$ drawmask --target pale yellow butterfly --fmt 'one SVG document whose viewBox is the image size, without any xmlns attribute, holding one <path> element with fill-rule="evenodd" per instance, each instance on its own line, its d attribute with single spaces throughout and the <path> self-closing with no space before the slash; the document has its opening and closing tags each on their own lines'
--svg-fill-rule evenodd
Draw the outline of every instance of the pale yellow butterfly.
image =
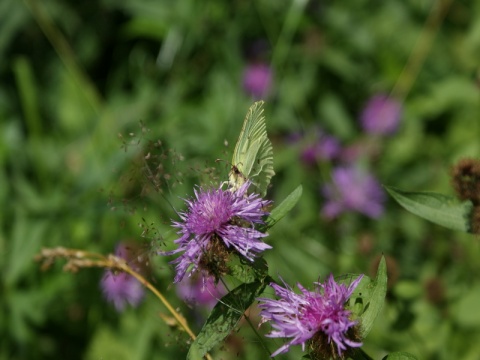
<svg viewBox="0 0 480 360">
<path fill-rule="evenodd" d="M 232 168 L 229 174 L 229 184 L 232 189 L 236 190 L 244 184 L 249 179 L 255 187 L 255 191 L 264 197 L 271 179 L 275 173 L 273 169 L 273 154 L 272 145 L 267 136 L 265 119 L 263 105 L 264 101 L 257 101 L 249 109 L 245 118 L 241 132 L 233 153 L 232 164 Z"/>
</svg>

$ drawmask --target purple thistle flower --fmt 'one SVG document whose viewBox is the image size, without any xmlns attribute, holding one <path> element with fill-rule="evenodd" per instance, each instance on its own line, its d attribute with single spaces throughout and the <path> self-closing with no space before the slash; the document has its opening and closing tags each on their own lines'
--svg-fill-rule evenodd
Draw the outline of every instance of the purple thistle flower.
<svg viewBox="0 0 480 360">
<path fill-rule="evenodd" d="M 363 158 L 370 159 L 374 159 L 379 155 L 380 151 L 374 139 L 363 139 L 347 146 L 343 148 L 339 156 L 340 160 L 345 163 L 349 163 L 352 164 L 359 161 Z"/>
<path fill-rule="evenodd" d="M 273 77 L 271 68 L 267 65 L 263 63 L 250 63 L 246 68 L 243 75 L 243 85 L 245 92 L 253 97 L 253 98 L 258 100 L 266 97 L 269 93 L 271 88 L 272 82 L 272 77 Z"/>
<path fill-rule="evenodd" d="M 301 131 L 295 131 L 290 133 L 285 136 L 285 142 L 288 144 L 294 144 L 302 140 L 304 136 Z"/>
<path fill-rule="evenodd" d="M 401 104 L 396 100 L 391 98 L 384 94 L 380 94 L 372 97 L 365 106 L 360 118 L 362 126 L 365 132 L 372 134 L 387 135 L 394 133 L 396 130 L 400 121 L 402 108 Z"/>
<path fill-rule="evenodd" d="M 193 306 L 199 305 L 209 309 L 213 308 L 220 298 L 228 292 L 226 290 L 222 283 L 215 284 L 215 279 L 211 276 L 200 274 L 200 275 L 181 279 L 183 280 L 177 284 L 177 293 L 184 301 Z"/>
<path fill-rule="evenodd" d="M 110 270 L 106 270 L 101 280 L 101 287 L 103 294 L 107 301 L 112 302 L 118 312 L 122 312 L 128 303 L 135 307 L 139 305 L 144 296 L 145 290 L 141 283 L 132 276 L 126 273 L 121 272 L 117 274 L 114 273 Z M 125 243 L 121 243 L 116 247 L 115 255 L 124 259 L 127 260 L 127 251 Z"/>
<path fill-rule="evenodd" d="M 339 142 L 335 137 L 328 135 L 322 134 L 316 143 L 312 145 L 307 146 L 303 151 L 301 155 L 302 161 L 307 164 L 316 164 L 320 160 L 331 160 L 335 158 L 339 153 L 341 148 Z"/>
<path fill-rule="evenodd" d="M 195 272 L 206 261 L 215 256 L 210 256 L 208 252 L 216 250 L 214 244 L 220 243 L 224 249 L 234 249 L 250 261 L 254 260 L 255 255 L 271 247 L 260 240 L 268 235 L 253 228 L 255 224 L 264 224 L 262 217 L 268 214 L 263 208 L 271 202 L 262 200 L 258 194 L 245 194 L 251 182 L 247 181 L 236 191 L 219 189 L 199 190 L 194 190 L 196 199 L 186 200 L 188 210 L 179 214 L 182 221 L 173 223 L 174 227 L 179 229 L 178 234 L 182 236 L 173 242 L 179 245 L 176 250 L 160 253 L 165 256 L 183 252 L 179 257 L 172 262 L 176 267 L 175 283 L 181 282 L 191 264 L 192 266 L 191 272 Z"/>
<path fill-rule="evenodd" d="M 354 211 L 362 213 L 372 218 L 377 218 L 383 214 L 383 202 L 385 199 L 385 195 L 378 181 L 370 174 L 362 171 L 356 167 L 338 167 L 333 170 L 332 177 L 333 182 L 323 186 L 322 193 L 326 197 L 327 201 L 322 210 L 322 214 L 327 218 L 334 218 L 343 212 Z"/>
<path fill-rule="evenodd" d="M 273 353 L 272 357 L 288 351 L 290 346 L 301 344 L 303 352 L 307 343 L 313 344 L 317 341 L 322 341 L 328 343 L 334 342 L 337 348 L 338 355 L 342 355 L 349 348 L 361 347 L 362 343 L 350 339 L 351 335 L 350 329 L 358 323 L 350 319 L 351 312 L 343 307 L 364 275 L 359 276 L 355 281 L 348 286 L 336 283 L 332 274 L 325 283 L 314 283 L 317 287 L 315 292 L 308 291 L 299 284 L 296 285 L 300 289 L 301 294 L 294 293 L 291 287 L 284 283 L 285 288 L 273 283 L 271 285 L 280 299 L 276 300 L 259 297 L 262 322 L 271 321 L 272 331 L 265 336 L 275 338 L 291 338 L 288 342 Z M 322 346 L 312 346 L 313 349 L 320 349 Z"/>
</svg>

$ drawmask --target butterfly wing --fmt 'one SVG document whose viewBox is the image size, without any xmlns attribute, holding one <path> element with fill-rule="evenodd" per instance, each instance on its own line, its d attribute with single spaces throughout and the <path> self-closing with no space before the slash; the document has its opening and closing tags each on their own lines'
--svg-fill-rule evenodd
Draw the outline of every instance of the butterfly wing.
<svg viewBox="0 0 480 360">
<path fill-rule="evenodd" d="M 275 173 L 273 169 L 273 151 L 271 143 L 267 136 L 265 118 L 263 114 L 263 101 L 259 101 L 254 103 L 250 108 L 245 118 L 241 132 L 235 148 L 232 161 L 233 167 L 230 172 L 229 179 L 230 185 L 237 190 L 248 178 L 256 187 L 258 192 L 264 197 L 271 179 Z"/>
</svg>

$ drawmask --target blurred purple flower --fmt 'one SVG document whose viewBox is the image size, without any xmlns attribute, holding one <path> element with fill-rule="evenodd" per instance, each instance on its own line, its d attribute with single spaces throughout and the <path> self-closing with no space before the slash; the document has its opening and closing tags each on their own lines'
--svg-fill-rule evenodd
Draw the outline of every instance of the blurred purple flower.
<svg viewBox="0 0 480 360">
<path fill-rule="evenodd" d="M 174 282 L 177 283 L 181 281 L 192 264 L 191 272 L 197 271 L 203 257 L 209 258 L 208 253 L 211 248 L 212 241 L 221 242 L 225 248 L 232 248 L 252 262 L 256 254 L 272 247 L 260 240 L 268 234 L 259 231 L 254 228 L 254 224 L 263 224 L 262 216 L 268 214 L 262 209 L 271 202 L 261 199 L 258 194 L 247 195 L 247 190 L 250 185 L 249 180 L 236 191 L 224 190 L 222 188 L 205 190 L 203 189 L 195 190 L 195 199 L 186 200 L 188 211 L 179 213 L 181 220 L 172 224 L 179 229 L 178 234 L 182 236 L 174 241 L 179 246 L 175 250 L 161 253 L 161 255 L 171 255 L 183 252 L 179 257 L 171 262 L 177 266 Z"/>
<path fill-rule="evenodd" d="M 245 92 L 254 98 L 258 100 L 267 97 L 271 89 L 272 81 L 273 74 L 271 68 L 267 65 L 263 63 L 250 63 L 246 68 L 243 75 L 243 85 Z"/>
<path fill-rule="evenodd" d="M 339 153 L 339 158 L 343 163 L 347 163 L 351 164 L 360 161 L 363 159 L 375 160 L 381 154 L 381 150 L 380 143 L 376 139 L 372 138 L 364 138 L 347 146 L 343 148 L 340 154 Z"/>
<path fill-rule="evenodd" d="M 377 218 L 383 214 L 383 203 L 385 199 L 385 195 L 379 183 L 371 174 L 367 173 L 356 167 L 338 167 L 333 170 L 332 177 L 332 183 L 325 184 L 322 190 L 323 195 L 326 197 L 327 201 L 322 210 L 322 214 L 327 218 L 334 218 L 343 212 L 354 211 L 362 213 L 372 218 Z"/>
<path fill-rule="evenodd" d="M 339 154 L 341 147 L 338 141 L 335 137 L 328 135 L 322 134 L 319 138 L 315 144 L 307 146 L 303 151 L 301 155 L 301 158 L 304 163 L 311 165 L 316 163 L 320 160 L 331 160 Z"/>
<path fill-rule="evenodd" d="M 221 283 L 215 284 L 215 279 L 211 276 L 200 274 L 196 276 L 184 278 L 177 285 L 177 295 L 190 305 L 195 306 L 199 305 L 209 309 L 213 308 L 221 297 L 227 293 L 227 291 Z"/>
<path fill-rule="evenodd" d="M 128 303 L 135 307 L 139 305 L 143 298 L 145 291 L 143 285 L 131 275 L 122 272 L 114 273 L 110 270 L 106 270 L 101 280 L 101 288 L 106 300 L 114 304 L 115 308 L 119 312 L 123 311 Z M 127 249 L 125 243 L 121 243 L 116 247 L 115 255 L 124 259 L 127 260 Z"/>
<path fill-rule="evenodd" d="M 343 352 L 353 347 L 359 347 L 363 344 L 354 340 L 348 332 L 357 322 L 350 319 L 351 312 L 343 307 L 364 275 L 359 276 L 355 281 L 348 286 L 336 283 L 332 275 L 323 283 L 315 283 L 316 288 L 314 292 L 308 291 L 299 284 L 296 285 L 300 289 L 301 294 L 294 293 L 291 287 L 284 283 L 285 288 L 273 283 L 271 285 L 280 300 L 275 300 L 259 297 L 262 322 L 271 321 L 272 331 L 265 336 L 275 338 L 292 338 L 288 342 L 273 353 L 272 357 L 288 351 L 290 346 L 301 344 L 303 352 L 307 342 L 321 342 L 318 347 L 314 344 L 309 348 L 318 349 L 330 348 L 326 346 L 319 346 L 335 343 L 338 355 L 342 357 Z M 336 354 L 313 354 L 315 358 L 328 358 Z"/>
<path fill-rule="evenodd" d="M 285 138 L 285 142 L 288 144 L 294 144 L 302 140 L 304 136 L 300 131 L 296 131 L 289 133 Z"/>
<path fill-rule="evenodd" d="M 366 105 L 360 117 L 362 126 L 365 132 L 372 134 L 387 135 L 394 133 L 398 127 L 401 117 L 402 107 L 400 102 L 383 94 L 378 94 L 371 98 Z"/>
</svg>

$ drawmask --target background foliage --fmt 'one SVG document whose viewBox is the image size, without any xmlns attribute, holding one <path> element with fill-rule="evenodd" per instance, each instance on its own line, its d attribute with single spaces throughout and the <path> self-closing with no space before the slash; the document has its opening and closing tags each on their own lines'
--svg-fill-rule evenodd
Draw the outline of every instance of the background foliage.
<svg viewBox="0 0 480 360">
<path fill-rule="evenodd" d="M 423 359 L 476 359 L 480 350 L 480 319 L 479 242 L 474 236 L 453 232 L 413 216 L 389 199 L 383 216 L 375 220 L 353 212 L 329 222 L 319 215 L 323 204 L 320 187 L 330 179 L 331 163 L 309 164 L 299 161 L 302 148 L 318 126 L 338 138 L 344 146 L 373 141 L 379 152 L 367 165 L 383 183 L 403 189 L 436 191 L 452 195 L 447 172 L 459 158 L 480 156 L 479 82 L 480 4 L 474 1 L 221 1 L 103 0 L 95 2 L 5 0 L 0 3 L 0 162 L 0 200 L 2 207 L 0 242 L 0 359 L 72 358 L 160 359 L 184 357 L 188 348 L 188 336 L 169 326 L 158 316 L 166 310 L 150 295 L 140 307 L 119 314 L 103 300 L 99 288 L 100 270 L 84 270 L 75 275 L 62 272 L 60 264 L 42 273 L 32 257 L 43 247 L 64 246 L 108 253 L 119 240 L 135 239 L 152 255 L 157 247 L 170 247 L 175 235 L 169 225 L 195 185 L 226 177 L 230 156 L 251 98 L 242 87 L 242 73 L 255 60 L 270 65 L 275 79 L 267 99 L 267 129 L 274 146 L 275 175 L 269 196 L 278 203 L 301 183 L 304 195 L 292 213 L 273 228 L 267 241 L 275 248 L 266 255 L 272 275 L 280 274 L 287 282 L 309 284 L 331 273 L 368 273 L 377 266 L 381 253 L 386 255 L 389 272 L 389 291 L 386 304 L 363 348 L 376 359 L 391 351 L 407 351 Z M 369 97 L 380 92 L 390 93 L 403 102 L 402 122 L 395 136 L 372 139 L 361 130 L 358 118 Z M 219 351 L 224 358 L 252 359 L 266 357 L 249 329 L 243 326 Z M 152 256 L 152 280 L 185 315 L 194 314 L 176 295 L 168 259 Z M 305 140 L 293 144 L 288 137 L 301 131 Z M 300 358 L 298 351 L 277 358 Z"/>
</svg>

